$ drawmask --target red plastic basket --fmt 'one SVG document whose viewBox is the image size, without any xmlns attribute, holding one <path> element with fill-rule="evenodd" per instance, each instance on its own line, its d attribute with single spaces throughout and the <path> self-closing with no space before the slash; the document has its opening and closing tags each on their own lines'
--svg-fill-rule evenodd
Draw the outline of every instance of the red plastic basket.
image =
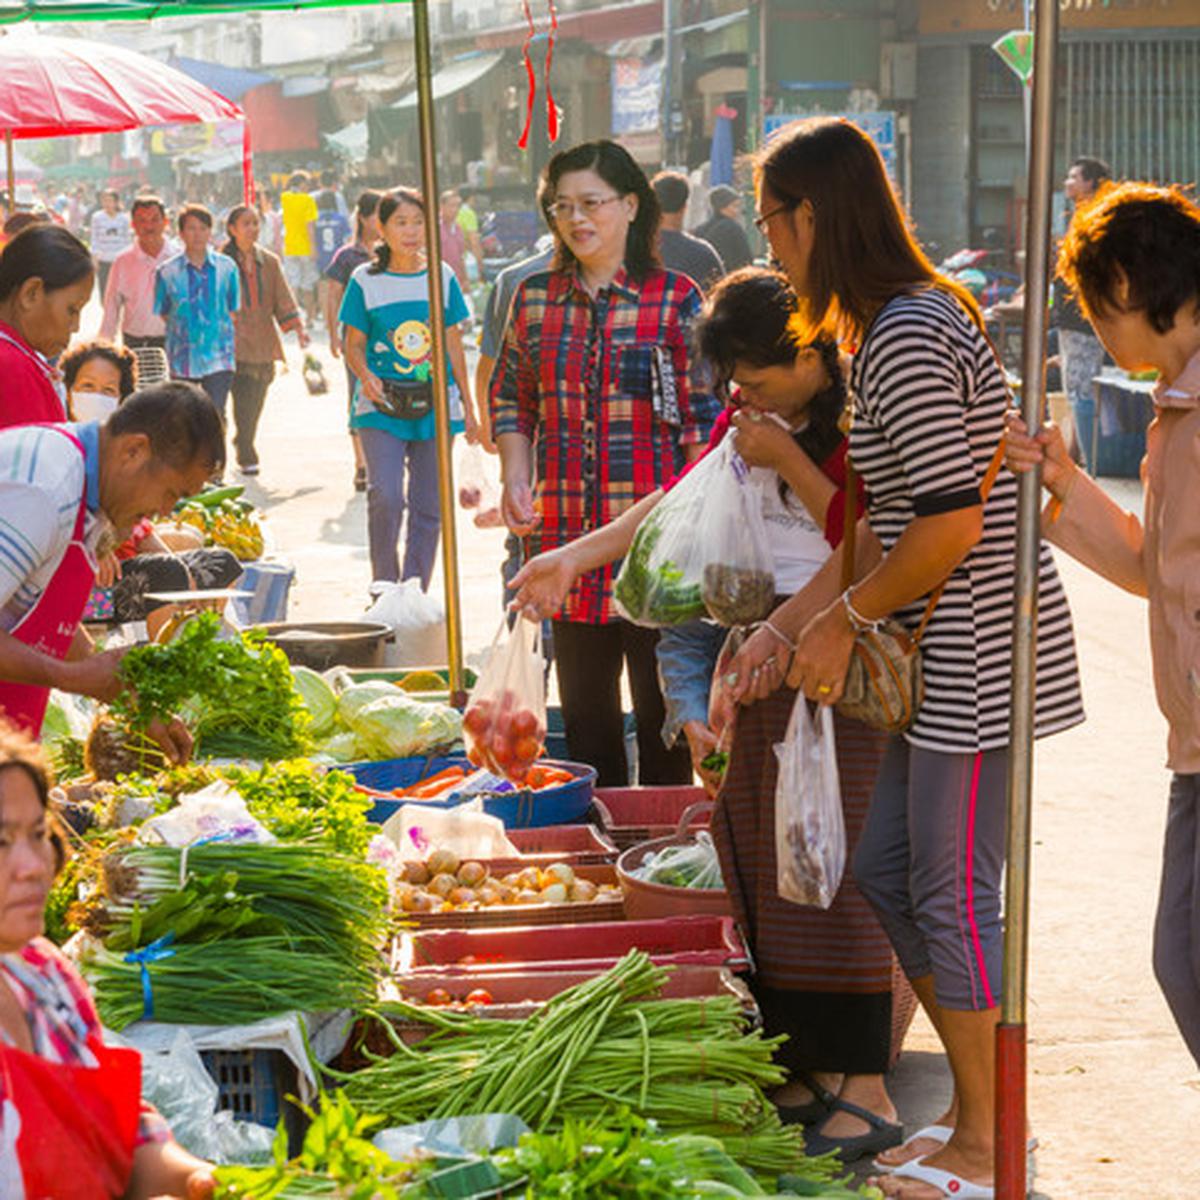
<svg viewBox="0 0 1200 1200">
<path fill-rule="evenodd" d="M 593 806 L 605 833 L 622 851 L 641 842 L 672 835 L 685 811 L 693 805 L 709 799 L 703 788 L 695 786 L 670 786 L 597 789 L 593 801 Z M 700 823 L 708 823 L 705 817 Z"/>
<path fill-rule="evenodd" d="M 590 924 L 586 928 L 558 926 L 417 931 L 402 936 L 398 961 L 401 969 L 417 973 L 468 974 L 480 977 L 515 970 L 605 970 L 634 948 L 642 949 L 658 965 L 700 965 L 743 970 L 750 967 L 749 953 L 731 918 L 699 916 L 653 920 Z"/>
<path fill-rule="evenodd" d="M 530 866 L 546 867 L 559 861 L 575 867 L 589 865 L 612 865 L 619 852 L 616 844 L 592 825 L 560 825 L 506 830 L 506 835 L 520 853 L 520 858 L 502 858 L 482 860 L 494 876 Z"/>
</svg>

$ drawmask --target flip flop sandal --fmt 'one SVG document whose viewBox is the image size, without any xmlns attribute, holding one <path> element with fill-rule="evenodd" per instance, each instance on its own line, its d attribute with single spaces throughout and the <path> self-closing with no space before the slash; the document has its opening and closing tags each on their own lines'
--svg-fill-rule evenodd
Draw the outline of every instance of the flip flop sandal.
<svg viewBox="0 0 1200 1200">
<path fill-rule="evenodd" d="M 922 1139 L 927 1139 L 935 1141 L 944 1146 L 949 1140 L 953 1133 L 953 1128 L 938 1124 L 932 1124 L 919 1130 L 903 1141 L 902 1146 L 906 1147 L 915 1142 Z M 893 1173 L 898 1170 L 898 1166 L 881 1162 L 877 1159 L 872 1162 L 874 1169 L 882 1173 Z"/>
<path fill-rule="evenodd" d="M 922 1157 L 904 1164 L 890 1172 L 893 1179 L 911 1179 L 939 1189 L 950 1200 L 995 1200 L 995 1191 L 993 1186 L 974 1183 L 951 1172 L 924 1165 L 924 1161 Z"/>
<path fill-rule="evenodd" d="M 848 1113 L 866 1122 L 871 1127 L 867 1133 L 850 1137 L 830 1137 L 818 1132 L 805 1133 L 805 1154 L 811 1156 L 818 1156 L 832 1152 L 837 1153 L 844 1165 L 848 1165 L 862 1158 L 899 1145 L 903 1140 L 903 1126 L 892 1123 L 865 1108 L 836 1097 L 832 1106 L 834 1110 Z"/>
<path fill-rule="evenodd" d="M 808 1072 L 798 1070 L 793 1073 L 799 1081 L 813 1093 L 814 1099 L 802 1105 L 775 1105 L 782 1124 L 799 1124 L 807 1126 L 823 1122 L 832 1112 L 837 1102 L 837 1097 L 813 1078 Z"/>
</svg>

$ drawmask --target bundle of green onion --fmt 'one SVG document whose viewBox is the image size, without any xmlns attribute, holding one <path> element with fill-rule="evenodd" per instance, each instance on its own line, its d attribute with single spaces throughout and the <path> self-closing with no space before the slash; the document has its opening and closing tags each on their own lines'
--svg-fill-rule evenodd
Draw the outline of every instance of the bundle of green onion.
<svg viewBox="0 0 1200 1200">
<path fill-rule="evenodd" d="M 240 1024 L 288 1011 L 325 1011 L 371 1003 L 382 959 L 380 949 L 386 930 L 386 880 L 379 869 L 317 843 L 241 844 L 211 841 L 182 850 L 161 846 L 134 846 L 112 852 L 104 862 L 105 899 L 89 916 L 88 929 L 104 939 L 104 947 L 84 959 L 84 971 L 92 985 L 102 1018 L 115 1030 L 144 1017 L 174 1023 Z"/>
<path fill-rule="evenodd" d="M 514 1112 L 538 1130 L 560 1127 L 566 1112 L 583 1119 L 600 1118 L 627 1110 L 656 1121 L 664 1131 L 685 1131 L 718 1137 L 732 1156 L 748 1168 L 770 1173 L 803 1172 L 830 1179 L 835 1165 L 824 1159 L 805 1159 L 800 1128 L 783 1126 L 762 1089 L 782 1082 L 785 1074 L 771 1059 L 780 1041 L 748 1030 L 740 1004 L 734 996 L 655 1001 L 671 969 L 656 967 L 641 951 L 632 951 L 609 971 L 560 994 L 527 1020 L 512 1023 L 398 1002 L 379 1009 L 395 1052 L 388 1057 L 371 1056 L 371 1066 L 343 1080 L 351 1103 L 400 1124 L 478 1112 Z M 430 1023 L 436 1032 L 415 1046 L 407 1046 L 390 1024 L 395 1019 Z"/>
</svg>

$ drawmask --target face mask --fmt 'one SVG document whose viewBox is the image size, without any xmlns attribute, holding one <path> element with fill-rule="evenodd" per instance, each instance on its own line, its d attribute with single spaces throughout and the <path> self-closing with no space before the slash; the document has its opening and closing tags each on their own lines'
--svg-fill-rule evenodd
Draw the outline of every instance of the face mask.
<svg viewBox="0 0 1200 1200">
<path fill-rule="evenodd" d="M 95 392 L 73 392 L 70 397 L 71 409 L 76 421 L 81 422 L 104 421 L 118 406 L 117 397 Z"/>
</svg>

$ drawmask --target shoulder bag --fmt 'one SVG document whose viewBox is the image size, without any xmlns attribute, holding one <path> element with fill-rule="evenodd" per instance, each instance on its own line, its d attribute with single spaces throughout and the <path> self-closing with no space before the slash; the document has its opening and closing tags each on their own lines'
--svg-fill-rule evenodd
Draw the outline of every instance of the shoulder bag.
<svg viewBox="0 0 1200 1200">
<path fill-rule="evenodd" d="M 836 707 L 841 714 L 892 735 L 904 732 L 913 724 L 923 698 L 920 642 L 946 585 L 945 579 L 931 593 L 916 631 L 911 633 L 897 620 L 888 617 L 857 633 L 840 700 Z M 844 596 L 854 582 L 858 476 L 847 455 L 847 490 L 840 593 Z M 1003 462 L 1005 445 L 1001 439 L 980 485 L 981 502 L 985 504 Z"/>
</svg>

